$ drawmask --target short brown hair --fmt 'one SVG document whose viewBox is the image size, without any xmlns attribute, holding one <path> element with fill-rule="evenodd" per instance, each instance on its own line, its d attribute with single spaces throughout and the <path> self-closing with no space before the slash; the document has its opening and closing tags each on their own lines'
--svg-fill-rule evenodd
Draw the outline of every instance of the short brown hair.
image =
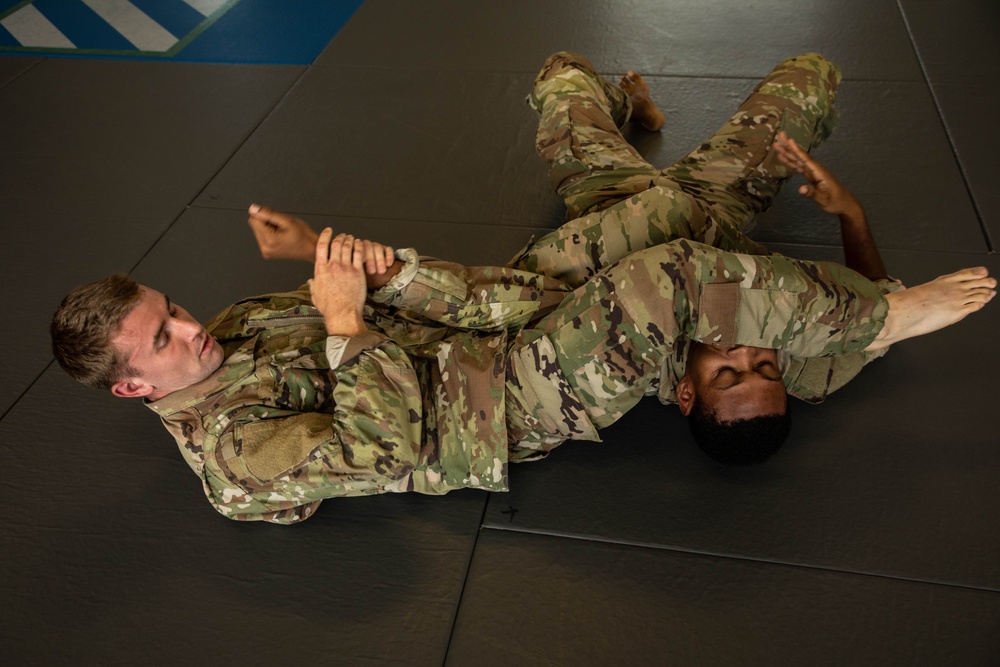
<svg viewBox="0 0 1000 667">
<path fill-rule="evenodd" d="M 136 373 L 122 353 L 111 344 L 111 339 L 116 335 L 123 319 L 129 314 L 141 297 L 139 284 L 124 274 L 115 274 L 98 281 L 78 287 L 67 295 L 54 315 L 50 328 L 53 352 L 61 367 L 73 378 L 90 387 L 108 390 L 118 381 Z"/>
</svg>

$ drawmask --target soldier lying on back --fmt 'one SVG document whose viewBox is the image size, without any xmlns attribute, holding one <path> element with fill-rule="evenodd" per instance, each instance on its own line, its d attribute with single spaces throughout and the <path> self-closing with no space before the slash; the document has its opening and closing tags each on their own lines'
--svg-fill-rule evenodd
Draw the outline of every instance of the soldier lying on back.
<svg viewBox="0 0 1000 667">
<path fill-rule="evenodd" d="M 540 458 L 566 439 L 592 439 L 649 393 L 680 406 L 703 448 L 716 459 L 737 463 L 759 463 L 779 447 L 787 432 L 786 393 L 819 402 L 894 342 L 942 328 L 979 309 L 993 297 L 996 281 L 980 268 L 964 270 L 906 290 L 887 277 L 861 209 L 849 192 L 798 146 L 813 147 L 830 133 L 838 70 L 821 56 L 806 55 L 783 62 L 765 79 L 720 132 L 667 170 L 656 170 L 642 160 L 617 131 L 630 118 L 655 131 L 664 122 L 640 76 L 629 72 L 617 87 L 607 83 L 579 56 L 561 52 L 545 62 L 529 101 L 541 116 L 537 144 L 572 220 L 522 251 L 505 267 L 466 267 L 326 230 L 317 235 L 300 219 L 252 205 L 249 220 L 264 256 L 313 260 L 315 277 L 299 291 L 241 300 L 202 326 L 163 294 L 118 275 L 79 288 L 66 297 L 52 324 L 54 350 L 62 366 L 76 379 L 124 397 L 144 397 L 174 436 L 213 505 L 228 518 L 292 523 L 309 517 L 324 498 L 404 491 L 439 494 L 458 488 L 507 489 L 507 463 Z M 847 266 L 774 256 L 739 230 L 770 202 L 792 170 L 809 180 L 802 192 L 841 219 Z"/>
</svg>

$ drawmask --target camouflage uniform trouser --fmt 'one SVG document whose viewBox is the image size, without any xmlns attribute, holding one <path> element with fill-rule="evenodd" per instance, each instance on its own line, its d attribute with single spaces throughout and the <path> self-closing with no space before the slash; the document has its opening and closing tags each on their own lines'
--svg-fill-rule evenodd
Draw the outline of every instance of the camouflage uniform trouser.
<svg viewBox="0 0 1000 667">
<path fill-rule="evenodd" d="M 817 275 L 794 260 L 775 257 L 740 231 L 755 215 L 768 207 L 789 174 L 769 148 L 780 129 L 809 151 L 831 133 L 835 119 L 833 103 L 841 74 L 835 65 L 812 53 L 779 63 L 717 133 L 671 167 L 660 170 L 646 163 L 618 132 L 632 113 L 628 94 L 598 76 L 584 57 L 560 52 L 547 59 L 528 102 L 541 115 L 536 144 L 540 154 L 549 164 L 552 184 L 565 201 L 571 221 L 527 247 L 511 263 L 512 267 L 557 278 L 577 288 L 559 307 L 517 336 L 508 365 L 507 401 L 512 462 L 532 458 L 568 439 L 599 440 L 596 430 L 614 422 L 644 396 L 679 336 L 707 342 L 784 348 L 807 357 L 865 348 L 881 326 L 885 305 L 875 286 L 856 282 L 852 272 Z M 741 327 L 732 306 L 739 298 L 772 314 L 763 325 Z M 800 331 L 818 320 L 815 340 Z M 705 303 L 704 285 L 719 287 Z M 771 289 L 780 277 L 787 281 L 782 290 Z M 670 243 L 673 239 L 689 239 L 699 243 Z"/>
<path fill-rule="evenodd" d="M 569 222 L 530 245 L 511 262 L 511 266 L 563 280 L 576 288 L 600 269 L 640 249 L 683 237 L 728 251 L 767 255 L 771 253 L 740 232 L 755 215 L 766 209 L 790 174 L 768 148 L 781 129 L 807 151 L 816 147 L 832 132 L 836 118 L 833 105 L 841 76 L 838 68 L 818 54 L 807 54 L 781 62 L 756 88 L 720 130 L 673 166 L 660 170 L 647 163 L 619 133 L 632 112 L 628 95 L 596 74 L 587 60 L 572 53 L 557 53 L 547 60 L 527 101 L 541 115 L 535 142 L 539 153 L 549 165 L 552 185 L 566 203 Z"/>
</svg>

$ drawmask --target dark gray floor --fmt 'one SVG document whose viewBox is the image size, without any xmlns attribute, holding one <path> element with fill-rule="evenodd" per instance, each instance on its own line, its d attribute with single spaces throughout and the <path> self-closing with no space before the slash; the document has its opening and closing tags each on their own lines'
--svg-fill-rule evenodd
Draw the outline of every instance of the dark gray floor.
<svg viewBox="0 0 1000 667">
<path fill-rule="evenodd" d="M 312 67 L 189 64 L 0 57 L 0 202 L 3 208 L 0 285 L 10 321 L 0 342 L 8 352 L 8 380 L 0 388 L 0 442 L 8 509 L 2 540 L 0 663 L 7 665 L 93 665 L 294 662 L 331 665 L 1000 665 L 1000 419 L 996 410 L 1000 306 L 995 305 L 943 333 L 904 343 L 821 406 L 796 405 L 793 439 L 768 465 L 750 471 L 718 468 L 695 450 L 675 409 L 649 401 L 605 433 L 604 443 L 570 443 L 543 462 L 514 468 L 510 494 L 455 493 L 442 498 L 397 496 L 327 502 L 315 518 L 296 528 L 237 524 L 214 514 L 167 434 L 142 406 L 76 387 L 51 364 L 47 320 L 65 290 L 112 271 L 130 271 L 203 318 L 240 296 L 296 286 L 310 267 L 260 261 L 245 225 L 244 207 L 254 200 L 297 212 L 311 221 L 468 263 L 502 263 L 534 233 L 559 224 L 561 209 L 532 146 L 534 116 L 522 103 L 535 69 L 550 51 L 582 50 L 610 77 L 632 67 L 644 73 L 668 118 L 663 134 L 632 137 L 650 161 L 668 164 L 716 129 L 758 79 L 783 57 L 815 49 L 838 61 L 845 70 L 839 131 L 818 153 L 864 200 L 891 271 L 910 284 L 978 263 L 999 274 L 1000 198 L 993 183 L 999 138 L 992 126 L 1000 100 L 1000 8 L 991 0 L 569 1 L 368 0 Z M 836 227 L 788 191 L 760 221 L 756 238 L 797 257 L 838 258 Z"/>
</svg>

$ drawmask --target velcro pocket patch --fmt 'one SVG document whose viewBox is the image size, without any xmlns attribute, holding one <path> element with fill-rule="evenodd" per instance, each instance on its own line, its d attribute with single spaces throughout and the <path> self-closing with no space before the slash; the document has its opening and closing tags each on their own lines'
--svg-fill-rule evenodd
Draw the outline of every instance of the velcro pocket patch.
<svg viewBox="0 0 1000 667">
<path fill-rule="evenodd" d="M 700 293 L 698 318 L 694 340 L 711 345 L 726 347 L 741 345 L 774 349 L 786 349 L 794 338 L 801 349 L 816 347 L 828 334 L 829 328 L 812 322 L 807 328 L 802 318 L 800 296 L 797 292 L 780 289 L 754 289 L 742 287 L 741 283 L 705 284 Z M 814 338 L 818 343 L 810 345 Z"/>
<path fill-rule="evenodd" d="M 242 459 L 248 471 L 261 482 L 272 480 L 302 465 L 317 447 L 334 435 L 331 426 L 332 416 L 321 413 L 306 413 L 280 419 L 264 420 L 241 425 L 236 428 L 235 439 L 242 444 Z"/>
<path fill-rule="evenodd" d="M 731 346 L 735 344 L 737 333 L 737 316 L 741 300 L 741 285 L 735 283 L 715 283 L 703 285 L 699 296 L 698 317 L 694 338 L 702 343 L 719 346 Z"/>
</svg>

